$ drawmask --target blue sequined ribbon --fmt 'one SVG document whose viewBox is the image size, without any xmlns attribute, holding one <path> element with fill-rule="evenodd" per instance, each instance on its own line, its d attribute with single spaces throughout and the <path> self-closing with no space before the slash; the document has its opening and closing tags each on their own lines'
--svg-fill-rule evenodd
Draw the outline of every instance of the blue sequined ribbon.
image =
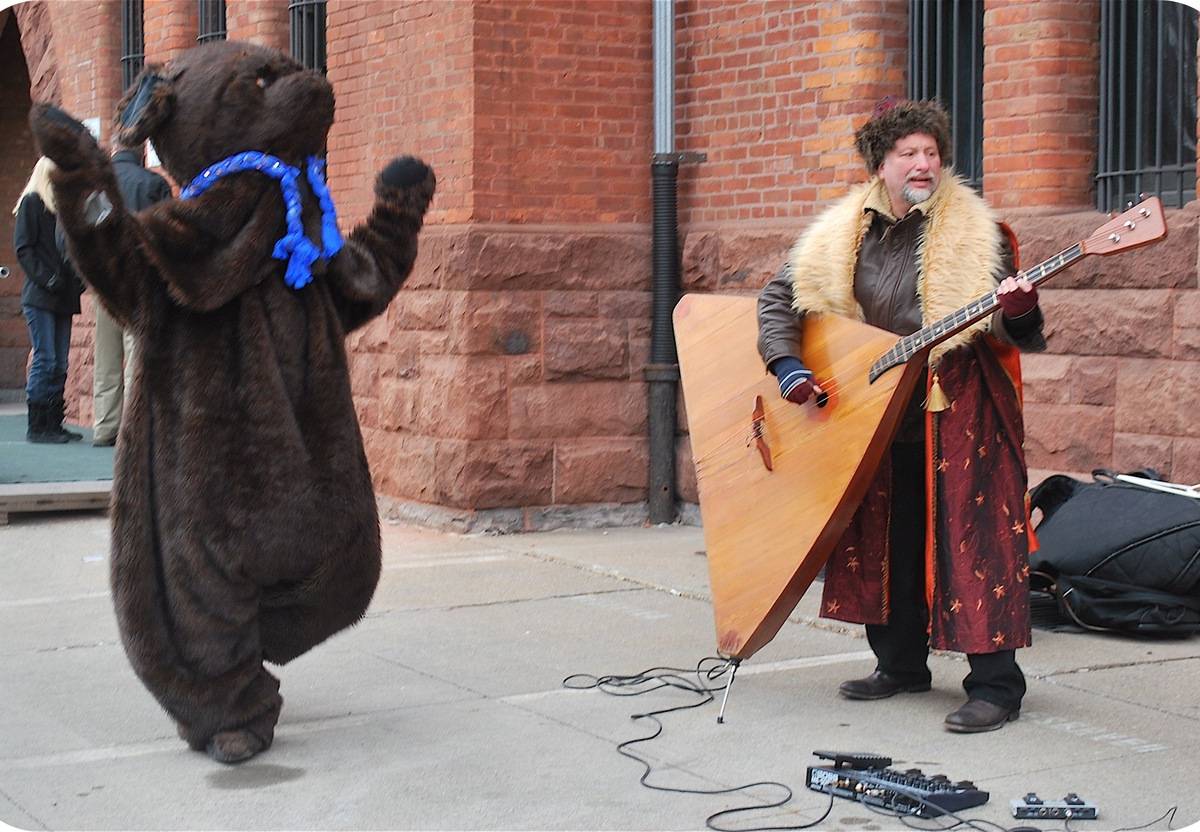
<svg viewBox="0 0 1200 832">
<path fill-rule="evenodd" d="M 247 151 L 227 158 L 208 167 L 181 191 L 180 199 L 188 199 L 198 196 L 226 175 L 246 171 L 257 171 L 280 181 L 285 206 L 287 233 L 275 243 L 273 258 L 288 261 L 284 282 L 293 289 L 300 289 L 312 281 L 311 266 L 320 257 L 331 258 L 341 250 L 344 242 L 337 226 L 336 210 L 324 179 L 324 160 L 309 156 L 306 161 L 306 173 L 309 184 L 320 205 L 322 213 L 322 244 L 320 249 L 305 236 L 301 220 L 301 199 L 297 183 L 302 171 L 273 156 L 256 151 Z"/>
</svg>

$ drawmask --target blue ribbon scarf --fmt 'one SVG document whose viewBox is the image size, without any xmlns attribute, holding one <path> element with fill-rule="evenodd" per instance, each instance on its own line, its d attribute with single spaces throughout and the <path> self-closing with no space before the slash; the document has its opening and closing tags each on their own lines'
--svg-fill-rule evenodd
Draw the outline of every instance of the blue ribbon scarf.
<svg viewBox="0 0 1200 832">
<path fill-rule="evenodd" d="M 275 243 L 273 258 L 288 261 L 284 282 L 293 289 L 300 289 L 312 281 L 311 265 L 320 257 L 331 258 L 343 248 L 343 239 L 338 228 L 335 208 L 323 176 L 324 160 L 309 156 L 306 161 L 306 173 L 309 184 L 320 205 L 322 213 L 322 247 L 318 247 L 305 236 L 301 220 L 301 200 L 297 182 L 302 172 L 274 156 L 256 151 L 246 151 L 227 158 L 208 167 L 181 191 L 180 199 L 189 199 L 198 196 L 226 175 L 246 171 L 256 171 L 279 180 L 286 209 L 287 233 Z"/>
</svg>

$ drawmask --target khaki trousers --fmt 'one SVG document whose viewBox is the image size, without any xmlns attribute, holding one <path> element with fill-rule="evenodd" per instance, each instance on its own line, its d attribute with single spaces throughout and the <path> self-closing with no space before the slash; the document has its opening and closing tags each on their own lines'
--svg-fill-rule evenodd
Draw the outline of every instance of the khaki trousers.
<svg viewBox="0 0 1200 832">
<path fill-rule="evenodd" d="M 128 333 L 123 332 L 118 323 L 106 312 L 101 304 L 95 303 L 96 320 L 94 335 L 94 414 L 93 439 L 105 441 L 115 438 L 119 430 L 125 398 L 131 390 L 134 361 L 134 338 Z"/>
</svg>

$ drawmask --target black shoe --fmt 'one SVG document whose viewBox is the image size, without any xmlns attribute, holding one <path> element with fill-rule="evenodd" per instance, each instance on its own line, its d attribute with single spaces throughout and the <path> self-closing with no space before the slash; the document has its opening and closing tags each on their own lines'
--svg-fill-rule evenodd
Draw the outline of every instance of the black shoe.
<svg viewBox="0 0 1200 832">
<path fill-rule="evenodd" d="M 947 716 L 944 723 L 946 730 L 959 733 L 974 733 L 992 731 L 1002 728 L 1007 722 L 1014 721 L 1019 718 L 1019 708 L 1011 709 L 980 699 L 970 699 L 961 707 Z"/>
<path fill-rule="evenodd" d="M 902 692 L 926 692 L 932 689 L 929 681 L 917 683 L 904 683 L 885 673 L 877 670 L 866 678 L 846 681 L 839 686 L 839 693 L 846 698 L 856 700 L 874 700 L 886 698 Z"/>
<path fill-rule="evenodd" d="M 82 440 L 82 434 L 65 429 L 63 425 L 65 404 L 63 398 L 57 397 L 50 401 L 47 407 L 45 429 L 47 433 L 57 433 L 65 437 L 65 441 L 78 441 Z"/>
<path fill-rule="evenodd" d="M 47 429 L 47 417 L 48 405 L 39 403 L 29 402 L 27 406 L 28 410 L 28 418 L 27 441 L 40 444 L 66 444 L 69 440 L 65 435 L 61 435 L 56 431 Z"/>
</svg>

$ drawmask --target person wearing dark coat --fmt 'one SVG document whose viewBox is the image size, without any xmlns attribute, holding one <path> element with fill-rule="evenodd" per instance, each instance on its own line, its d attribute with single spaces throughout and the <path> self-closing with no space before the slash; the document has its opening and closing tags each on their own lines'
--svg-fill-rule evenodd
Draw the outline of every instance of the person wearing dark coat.
<svg viewBox="0 0 1200 832">
<path fill-rule="evenodd" d="M 210 42 L 181 53 L 164 65 L 148 64 L 118 106 L 121 143 L 152 142 L 169 177 L 186 185 L 179 195 L 133 215 L 123 200 L 110 160 L 79 121 L 51 105 L 35 105 L 29 118 L 36 143 L 59 166 L 52 183 L 73 258 L 86 282 L 137 342 L 136 377 L 117 446 L 112 505 L 111 588 L 123 645 L 136 674 L 173 719 L 180 738 L 223 764 L 244 761 L 270 747 L 283 702 L 278 679 L 263 663 L 285 664 L 363 617 L 382 568 L 378 511 L 351 393 L 345 336 L 384 312 L 414 265 L 419 231 L 435 189 L 434 171 L 413 156 L 393 159 L 375 178 L 373 207 L 343 240 L 319 159 L 335 112 L 329 81 L 278 51 L 251 43 Z M 338 696 L 333 678 L 327 695 Z"/>
<path fill-rule="evenodd" d="M 80 434 L 62 427 L 73 314 L 79 313 L 82 286 L 56 235 L 55 205 L 49 177 L 54 164 L 43 156 L 38 161 L 14 210 L 14 249 L 26 278 L 22 288 L 21 303 L 32 346 L 32 359 L 26 385 L 28 419 L 27 440 L 36 443 L 64 443 L 82 438 Z"/>
<path fill-rule="evenodd" d="M 134 340 L 131 332 L 124 331 L 114 320 L 101 302 L 95 305 L 93 379 L 93 445 L 114 446 L 118 434 L 125 400 L 131 390 L 134 364 Z M 142 146 L 126 147 L 116 141 L 112 158 L 113 169 L 119 191 L 128 210 L 135 213 L 171 197 L 171 187 L 163 177 L 144 168 Z"/>
</svg>

